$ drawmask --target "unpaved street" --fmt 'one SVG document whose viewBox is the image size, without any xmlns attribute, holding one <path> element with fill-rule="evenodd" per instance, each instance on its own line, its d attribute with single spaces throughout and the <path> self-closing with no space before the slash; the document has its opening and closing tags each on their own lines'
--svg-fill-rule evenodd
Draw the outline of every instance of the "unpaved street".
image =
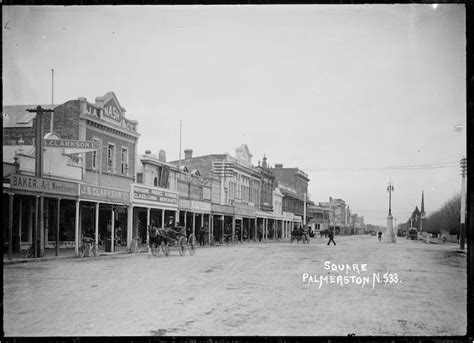
<svg viewBox="0 0 474 343">
<path fill-rule="evenodd" d="M 179 257 L 177 250 L 172 249 L 169 257 L 150 258 L 145 254 L 13 264 L 4 266 L 4 328 L 6 336 L 157 335 L 345 335 L 353 333 L 357 335 L 464 335 L 466 326 L 466 256 L 456 252 L 455 246 L 450 244 L 429 244 L 401 239 L 395 244 L 380 244 L 374 237 L 362 236 L 336 237 L 336 246 L 326 246 L 326 239 L 314 238 L 309 245 L 283 243 L 239 244 L 234 246 L 199 249 L 194 256 Z M 397 273 L 398 282 L 359 285 L 351 282 L 347 284 L 303 282 L 304 272 L 316 279 L 320 276 L 358 276 L 357 270 L 333 271 L 323 269 L 326 261 L 333 263 L 367 265 L 362 274 L 372 277 L 374 273 Z"/>
</svg>

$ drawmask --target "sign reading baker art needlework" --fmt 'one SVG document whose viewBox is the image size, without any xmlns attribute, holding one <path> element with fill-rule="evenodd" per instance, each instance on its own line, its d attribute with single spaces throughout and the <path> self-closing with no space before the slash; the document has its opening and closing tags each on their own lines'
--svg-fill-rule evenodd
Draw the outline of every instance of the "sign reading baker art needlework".
<svg viewBox="0 0 474 343">
<path fill-rule="evenodd" d="M 18 175 L 12 175 L 10 183 L 12 189 L 25 190 L 29 191 L 47 193 L 63 195 L 76 196 L 77 198 L 78 192 L 78 184 L 73 183 L 69 182 L 28 176 Z"/>
</svg>

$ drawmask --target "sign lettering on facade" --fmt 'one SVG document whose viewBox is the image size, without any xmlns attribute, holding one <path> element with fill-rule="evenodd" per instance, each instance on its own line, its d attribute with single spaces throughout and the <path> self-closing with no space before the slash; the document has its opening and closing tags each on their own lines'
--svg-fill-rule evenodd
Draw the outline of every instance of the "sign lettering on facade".
<svg viewBox="0 0 474 343">
<path fill-rule="evenodd" d="M 206 211 L 210 212 L 211 210 L 211 204 L 209 203 L 198 201 L 193 201 L 192 199 L 191 204 L 191 209 L 193 210 L 202 211 Z"/>
<path fill-rule="evenodd" d="M 53 139 L 45 139 L 43 140 L 45 148 L 46 147 L 62 148 L 75 149 L 99 149 L 99 142 L 95 141 L 85 141 L 75 140 Z"/>
<path fill-rule="evenodd" d="M 163 203 L 173 205 L 177 205 L 177 194 L 160 190 L 148 188 L 139 187 L 135 186 L 134 188 L 133 195 L 134 200 L 142 200 L 151 201 L 159 203 Z"/>
<path fill-rule="evenodd" d="M 34 177 L 19 175 L 12 175 L 10 183 L 12 189 L 26 190 L 31 191 L 65 195 L 76 196 L 78 195 L 78 185 L 74 183 Z"/>
<path fill-rule="evenodd" d="M 104 105 L 103 110 L 103 116 L 118 122 L 121 122 L 121 112 L 118 108 L 118 106 L 113 99 L 111 99 Z"/>
<path fill-rule="evenodd" d="M 100 110 L 87 104 L 86 107 L 86 113 L 90 116 L 94 117 L 99 118 L 99 116 Z"/>
<path fill-rule="evenodd" d="M 123 202 L 127 203 L 130 202 L 130 192 L 121 190 L 112 189 L 104 187 L 94 186 L 88 185 L 84 185 L 80 184 L 80 196 L 97 200 L 103 200 Z"/>
</svg>

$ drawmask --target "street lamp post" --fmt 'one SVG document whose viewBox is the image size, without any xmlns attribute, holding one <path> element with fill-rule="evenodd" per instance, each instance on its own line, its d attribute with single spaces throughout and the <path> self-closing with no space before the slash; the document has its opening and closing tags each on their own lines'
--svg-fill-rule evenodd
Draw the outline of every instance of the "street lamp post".
<svg viewBox="0 0 474 343">
<path fill-rule="evenodd" d="M 464 157 L 461 161 L 461 172 L 462 178 L 461 193 L 461 197 L 460 230 L 460 249 L 463 250 L 465 249 L 465 238 L 466 234 L 465 229 L 465 225 L 466 203 L 466 190 L 465 192 L 466 187 L 467 165 L 467 159 Z"/>
<path fill-rule="evenodd" d="M 394 189 L 391 178 L 387 187 L 387 191 L 389 194 L 389 212 L 387 218 L 387 228 L 384 239 L 384 242 L 389 243 L 396 243 L 395 234 L 394 236 L 393 227 L 393 217 L 391 213 L 391 194 L 394 190 Z"/>
</svg>

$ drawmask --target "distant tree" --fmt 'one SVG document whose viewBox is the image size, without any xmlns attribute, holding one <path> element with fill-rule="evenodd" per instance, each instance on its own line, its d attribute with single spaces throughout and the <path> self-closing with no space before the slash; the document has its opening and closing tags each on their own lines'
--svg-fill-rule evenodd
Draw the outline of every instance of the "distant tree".
<svg viewBox="0 0 474 343">
<path fill-rule="evenodd" d="M 407 223 L 403 223 L 396 226 L 398 227 L 397 231 L 397 235 L 398 237 L 402 237 L 406 236 L 409 225 Z"/>
<path fill-rule="evenodd" d="M 450 234 L 455 235 L 459 234 L 460 222 L 460 209 L 461 197 L 460 193 L 455 195 L 449 200 L 438 210 L 429 215 L 423 222 L 423 231 L 434 233 L 438 233 L 440 231 L 448 231 Z"/>
</svg>

